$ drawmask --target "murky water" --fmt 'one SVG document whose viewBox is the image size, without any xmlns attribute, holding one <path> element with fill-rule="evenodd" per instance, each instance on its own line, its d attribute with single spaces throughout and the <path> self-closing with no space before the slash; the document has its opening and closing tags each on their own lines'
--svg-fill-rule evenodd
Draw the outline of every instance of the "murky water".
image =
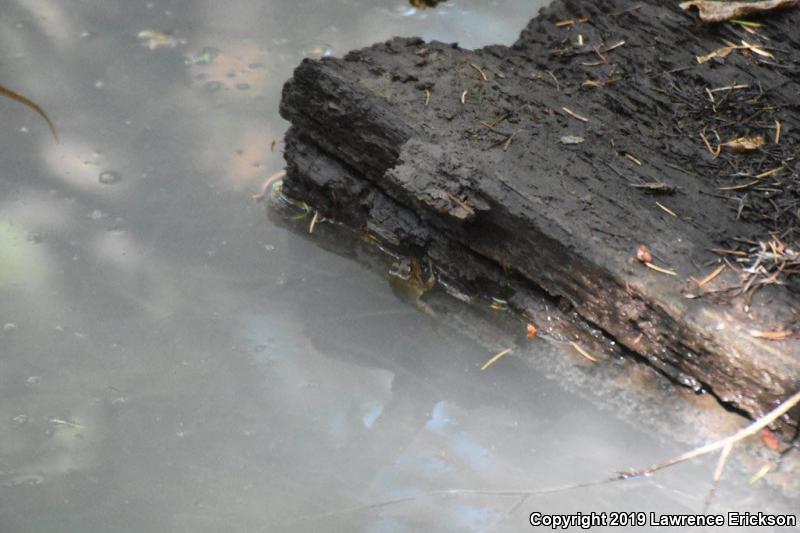
<svg viewBox="0 0 800 533">
<path fill-rule="evenodd" d="M 421 11 L 400 0 L 85 1 L 3 0 L 0 22 L 0 83 L 30 97 L 46 109 L 61 136 L 58 145 L 39 116 L 9 99 L 0 103 L 0 532 L 427 531 L 505 531 L 525 528 L 528 513 L 626 510 L 700 512 L 714 460 L 701 461 L 646 479 L 532 496 L 520 504 L 520 494 L 430 494 L 445 489 L 496 491 L 544 488 L 601 479 L 620 468 L 649 464 L 686 448 L 651 431 L 662 412 L 635 410 L 627 393 L 590 392 L 604 381 L 541 341 L 481 372 L 479 367 L 512 338 L 455 305 L 448 321 L 438 320 L 397 297 L 381 273 L 326 240 L 324 227 L 311 238 L 266 218 L 264 205 L 251 201 L 264 179 L 282 167 L 280 138 L 287 125 L 276 114 L 282 85 L 301 58 L 334 55 L 396 35 L 419 35 L 469 46 L 511 42 L 539 5 L 529 0 L 462 0 Z M 746 485 L 745 472 L 729 471 L 718 496 L 717 510 L 785 510 L 794 508 L 772 492 Z M 369 504 L 411 498 L 378 508 Z"/>
</svg>

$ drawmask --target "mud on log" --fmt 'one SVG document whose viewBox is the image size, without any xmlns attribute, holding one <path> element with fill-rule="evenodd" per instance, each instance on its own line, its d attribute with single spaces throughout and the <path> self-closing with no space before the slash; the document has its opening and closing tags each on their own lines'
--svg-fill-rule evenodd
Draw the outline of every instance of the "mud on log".
<svg viewBox="0 0 800 533">
<path fill-rule="evenodd" d="M 800 96 L 796 81 L 800 72 L 800 14 L 796 8 L 758 19 L 766 25 L 758 29 L 727 23 L 708 27 L 670 2 L 616 0 L 561 0 L 542 10 L 512 47 L 492 46 L 473 51 L 442 43 L 400 38 L 347 54 L 343 59 L 304 60 L 284 89 L 280 113 L 293 124 L 286 136 L 287 194 L 304 199 L 324 216 L 370 232 L 384 242 L 417 256 L 432 259 L 441 275 L 457 279 L 479 292 L 486 277 L 509 275 L 570 304 L 586 320 L 685 385 L 702 387 L 752 416 L 759 416 L 800 387 L 800 343 L 794 334 L 777 340 L 760 339 L 758 332 L 786 332 L 798 327 L 798 287 L 790 277 L 743 292 L 742 257 L 750 243 L 766 242 L 780 232 L 781 243 L 797 248 L 798 197 L 797 128 L 800 124 Z M 653 270 L 634 258 L 641 243 L 652 251 L 652 263 L 676 275 Z M 723 142 L 740 137 L 764 143 L 745 153 Z M 716 277 L 707 276 L 719 265 L 727 265 Z M 733 249 L 727 257 L 711 249 Z"/>
</svg>

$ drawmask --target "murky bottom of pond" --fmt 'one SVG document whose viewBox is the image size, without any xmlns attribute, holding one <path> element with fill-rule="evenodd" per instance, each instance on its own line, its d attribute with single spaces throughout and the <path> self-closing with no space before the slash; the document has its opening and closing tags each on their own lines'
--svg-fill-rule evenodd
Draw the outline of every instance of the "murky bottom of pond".
<svg viewBox="0 0 800 533">
<path fill-rule="evenodd" d="M 322 223 L 312 235 L 266 217 L 264 204 L 253 201 L 267 177 L 283 168 L 280 139 L 287 125 L 277 115 L 281 86 L 301 58 L 334 55 L 396 35 L 419 35 L 471 46 L 512 41 L 539 6 L 523 0 L 463 0 L 424 10 L 401 0 L 277 1 L 89 1 L 73 5 L 8 1 L 0 25 L 2 83 L 41 104 L 59 131 L 57 144 L 38 115 L 12 100 L 0 100 L 0 296 L 0 532 L 330 531 L 502 531 L 527 527 L 530 512 L 612 511 L 701 512 L 715 460 L 706 459 L 644 479 L 532 494 L 527 492 L 604 479 L 620 469 L 651 464 L 687 447 L 667 437 L 669 415 L 542 341 L 530 342 L 482 372 L 480 366 L 514 339 L 509 332 L 455 299 L 436 297 L 436 317 L 397 295 L 378 260 Z M 724 478 L 713 511 L 793 510 L 791 503 L 760 485 L 747 486 L 747 469 L 733 467 Z M 714 403 L 686 395 L 700 410 Z"/>
</svg>

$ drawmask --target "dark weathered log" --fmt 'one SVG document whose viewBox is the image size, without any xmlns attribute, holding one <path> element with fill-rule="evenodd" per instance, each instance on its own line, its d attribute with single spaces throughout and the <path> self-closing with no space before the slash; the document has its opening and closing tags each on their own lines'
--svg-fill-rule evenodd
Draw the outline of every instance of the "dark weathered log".
<svg viewBox="0 0 800 533">
<path fill-rule="evenodd" d="M 791 225 L 800 215 L 791 202 L 800 198 L 795 130 L 800 123 L 800 97 L 796 81 L 800 68 L 800 14 L 794 9 L 767 19 L 762 32 L 772 39 L 753 50 L 758 38 L 731 24 L 707 27 L 669 2 L 615 0 L 589 2 L 562 0 L 542 10 L 512 47 L 492 46 L 475 51 L 418 39 L 396 39 L 334 59 L 302 62 L 285 88 L 280 112 L 293 123 L 286 139 L 287 193 L 305 199 L 325 216 L 371 232 L 388 244 L 434 260 L 440 272 L 479 289 L 488 269 L 521 279 L 550 295 L 568 300 L 581 316 L 686 385 L 709 388 L 722 400 L 757 417 L 800 386 L 800 344 L 795 337 L 764 341 L 753 332 L 790 330 L 798 322 L 796 287 L 773 285 L 735 297 L 735 290 L 692 298 L 706 291 L 741 286 L 741 275 L 728 268 L 703 287 L 694 282 L 715 269 L 713 247 L 730 246 L 733 238 L 767 240 L 769 231 L 780 230 L 788 244 L 800 242 Z M 710 152 L 722 141 L 760 135 L 767 141 L 755 151 L 741 154 L 724 148 L 715 158 Z M 780 166 L 780 194 L 736 188 Z M 642 243 L 652 251 L 653 263 L 678 275 L 654 271 L 634 258 Z M 724 41 L 743 45 L 700 64 L 697 58 L 726 46 Z M 562 25 L 556 21 L 585 18 L 587 22 Z"/>
</svg>

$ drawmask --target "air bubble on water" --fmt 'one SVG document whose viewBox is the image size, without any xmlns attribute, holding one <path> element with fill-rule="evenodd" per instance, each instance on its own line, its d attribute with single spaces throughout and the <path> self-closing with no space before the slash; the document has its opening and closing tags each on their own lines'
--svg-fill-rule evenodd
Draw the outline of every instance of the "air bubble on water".
<svg viewBox="0 0 800 533">
<path fill-rule="evenodd" d="M 122 177 L 120 173 L 113 171 L 104 171 L 99 174 L 98 181 L 102 184 L 106 185 L 110 185 L 115 184 L 121 181 Z"/>
<path fill-rule="evenodd" d="M 239 83 L 236 85 L 236 89 L 244 91 L 249 89 L 250 88 L 250 84 L 246 83 Z"/>
<path fill-rule="evenodd" d="M 41 381 L 41 376 L 31 376 L 26 379 L 26 384 L 29 385 L 38 385 Z"/>
<path fill-rule="evenodd" d="M 19 415 L 14 416 L 11 420 L 14 426 L 19 427 L 25 424 L 29 421 L 29 417 L 27 415 L 23 414 L 19 414 Z"/>
<path fill-rule="evenodd" d="M 103 80 L 98 80 L 94 82 L 94 87 L 98 89 L 102 89 L 103 88 L 105 84 Z"/>
</svg>

